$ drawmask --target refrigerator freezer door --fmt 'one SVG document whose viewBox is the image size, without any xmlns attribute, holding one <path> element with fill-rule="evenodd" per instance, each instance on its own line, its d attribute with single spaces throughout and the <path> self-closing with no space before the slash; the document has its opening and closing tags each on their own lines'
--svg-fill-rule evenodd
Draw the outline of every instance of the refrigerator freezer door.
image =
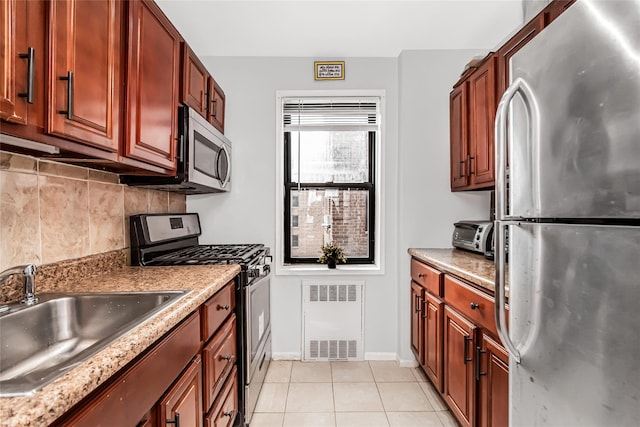
<svg viewBox="0 0 640 427">
<path fill-rule="evenodd" d="M 526 100 L 534 110 L 526 115 L 524 96 L 517 95 L 511 104 L 506 119 L 510 172 L 509 218 L 640 218 L 640 0 L 610 1 L 580 0 L 511 58 L 511 82 L 523 79 L 531 90 L 533 99 Z"/>
<path fill-rule="evenodd" d="M 509 246 L 520 249 L 509 253 L 509 335 L 521 353 L 521 364 L 510 363 L 510 426 L 637 426 L 640 419 L 640 316 L 640 227 L 628 227 L 522 223 L 509 226 Z"/>
</svg>

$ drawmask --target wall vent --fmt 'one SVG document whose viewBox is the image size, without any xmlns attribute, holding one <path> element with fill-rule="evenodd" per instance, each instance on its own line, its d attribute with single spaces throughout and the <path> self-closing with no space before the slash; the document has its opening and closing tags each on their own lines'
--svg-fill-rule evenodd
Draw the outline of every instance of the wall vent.
<svg viewBox="0 0 640 427">
<path fill-rule="evenodd" d="M 363 299 L 364 282 L 329 282 L 303 281 L 303 302 L 302 306 L 303 332 L 303 341 L 304 345 L 303 360 L 309 361 L 352 360 L 363 360 L 364 317 L 363 308 Z"/>
</svg>

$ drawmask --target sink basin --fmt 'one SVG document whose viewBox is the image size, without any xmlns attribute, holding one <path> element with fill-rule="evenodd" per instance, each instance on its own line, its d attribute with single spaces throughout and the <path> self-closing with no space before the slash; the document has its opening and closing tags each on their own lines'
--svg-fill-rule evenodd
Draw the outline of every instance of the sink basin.
<svg viewBox="0 0 640 427">
<path fill-rule="evenodd" d="M 39 303 L 33 306 L 19 308 L 0 315 L 0 397 L 32 394 L 108 345 L 126 332 L 185 295 L 187 291 L 75 294 L 38 294 Z"/>
</svg>

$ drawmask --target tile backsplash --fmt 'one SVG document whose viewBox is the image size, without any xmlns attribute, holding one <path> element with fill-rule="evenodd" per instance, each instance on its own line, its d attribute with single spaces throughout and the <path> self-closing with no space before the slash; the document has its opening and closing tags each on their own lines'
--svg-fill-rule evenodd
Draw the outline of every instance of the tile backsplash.
<svg viewBox="0 0 640 427">
<path fill-rule="evenodd" d="M 141 213 L 186 212 L 186 196 L 175 193 L 137 188 L 119 184 L 117 174 L 64 164 L 42 159 L 0 151 L 0 271 L 12 266 L 28 263 L 47 264 L 125 248 L 129 246 L 129 215 Z"/>
</svg>

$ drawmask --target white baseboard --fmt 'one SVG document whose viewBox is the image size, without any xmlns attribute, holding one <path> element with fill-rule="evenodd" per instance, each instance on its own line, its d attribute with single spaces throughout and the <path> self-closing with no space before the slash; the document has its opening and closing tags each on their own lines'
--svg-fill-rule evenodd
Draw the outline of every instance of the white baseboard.
<svg viewBox="0 0 640 427">
<path fill-rule="evenodd" d="M 302 356 L 300 352 L 272 352 L 272 360 L 291 360 L 298 361 L 302 360 Z"/>
<path fill-rule="evenodd" d="M 403 359 L 399 360 L 399 365 L 400 367 L 409 368 L 414 368 L 418 366 L 418 364 L 416 360 L 414 359 L 408 360 L 410 359 Z"/>
<path fill-rule="evenodd" d="M 397 360 L 397 354 L 395 353 L 377 352 L 365 352 L 364 357 L 365 360 Z"/>
</svg>

